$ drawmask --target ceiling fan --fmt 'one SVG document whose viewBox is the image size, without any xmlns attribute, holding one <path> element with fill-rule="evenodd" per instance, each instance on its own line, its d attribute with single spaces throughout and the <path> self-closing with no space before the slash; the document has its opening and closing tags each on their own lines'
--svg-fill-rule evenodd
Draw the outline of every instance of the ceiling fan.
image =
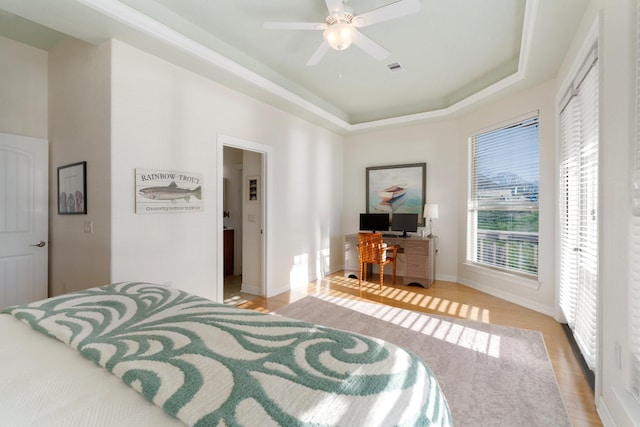
<svg viewBox="0 0 640 427">
<path fill-rule="evenodd" d="M 317 65 L 330 48 L 341 50 L 347 49 L 352 43 L 376 59 L 383 60 L 390 54 L 388 50 L 363 34 L 357 29 L 419 12 L 421 5 L 420 0 L 400 0 L 382 7 L 357 15 L 349 7 L 345 7 L 343 0 L 325 0 L 329 13 L 324 22 L 315 23 L 305 22 L 265 22 L 262 27 L 266 29 L 291 30 L 323 30 L 323 41 L 307 62 L 306 66 Z"/>
</svg>

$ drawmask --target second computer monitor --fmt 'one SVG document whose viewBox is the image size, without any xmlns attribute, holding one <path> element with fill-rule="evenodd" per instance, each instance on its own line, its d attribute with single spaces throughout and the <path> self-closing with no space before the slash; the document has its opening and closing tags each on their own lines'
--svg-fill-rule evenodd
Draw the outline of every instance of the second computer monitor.
<svg viewBox="0 0 640 427">
<path fill-rule="evenodd" d="M 407 233 L 413 232 L 417 232 L 418 228 L 418 224 L 419 216 L 417 213 L 395 213 L 392 215 L 391 228 L 392 231 L 403 231 L 403 237 L 407 237 Z"/>
</svg>

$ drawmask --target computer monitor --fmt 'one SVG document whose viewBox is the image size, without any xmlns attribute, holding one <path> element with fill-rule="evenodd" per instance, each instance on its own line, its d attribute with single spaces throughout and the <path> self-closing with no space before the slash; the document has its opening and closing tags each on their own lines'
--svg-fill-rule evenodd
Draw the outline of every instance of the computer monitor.
<svg viewBox="0 0 640 427">
<path fill-rule="evenodd" d="M 392 217 L 391 228 L 392 231 L 402 231 L 403 233 L 402 237 L 407 237 L 407 232 L 417 232 L 418 228 L 419 215 L 416 213 L 394 213 Z"/>
<path fill-rule="evenodd" d="M 360 216 L 359 231 L 372 231 L 387 232 L 389 229 L 389 214 L 383 213 L 361 213 Z"/>
</svg>

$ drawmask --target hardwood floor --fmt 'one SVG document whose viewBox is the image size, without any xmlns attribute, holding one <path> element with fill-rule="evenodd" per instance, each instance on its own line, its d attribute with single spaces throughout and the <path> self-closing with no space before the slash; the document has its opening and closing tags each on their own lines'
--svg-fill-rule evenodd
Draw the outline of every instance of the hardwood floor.
<svg viewBox="0 0 640 427">
<path fill-rule="evenodd" d="M 403 286 L 386 286 L 392 280 L 385 278 L 385 287 L 380 291 L 377 283 L 366 283 L 359 289 L 357 280 L 343 277 L 342 271 L 326 278 L 309 284 L 307 288 L 301 288 L 269 298 L 257 297 L 239 306 L 265 312 L 271 312 L 312 293 L 319 293 L 348 298 L 360 298 L 400 308 L 473 320 L 488 323 L 541 331 L 543 335 L 553 368 L 572 423 L 575 427 L 590 426 L 603 426 L 596 412 L 593 395 L 583 375 L 564 332 L 561 326 L 553 318 L 505 301 L 457 283 L 438 281 L 429 289 Z"/>
</svg>

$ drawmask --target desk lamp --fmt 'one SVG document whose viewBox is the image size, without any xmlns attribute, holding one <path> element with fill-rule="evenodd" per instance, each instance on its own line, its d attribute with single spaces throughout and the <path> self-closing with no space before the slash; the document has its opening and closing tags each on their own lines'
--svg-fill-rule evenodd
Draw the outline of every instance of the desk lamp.
<svg viewBox="0 0 640 427">
<path fill-rule="evenodd" d="M 438 219 L 439 215 L 438 214 L 438 204 L 432 203 L 428 203 L 424 205 L 424 209 L 423 216 L 425 219 L 429 218 L 429 237 L 433 236 L 433 219 Z"/>
</svg>

